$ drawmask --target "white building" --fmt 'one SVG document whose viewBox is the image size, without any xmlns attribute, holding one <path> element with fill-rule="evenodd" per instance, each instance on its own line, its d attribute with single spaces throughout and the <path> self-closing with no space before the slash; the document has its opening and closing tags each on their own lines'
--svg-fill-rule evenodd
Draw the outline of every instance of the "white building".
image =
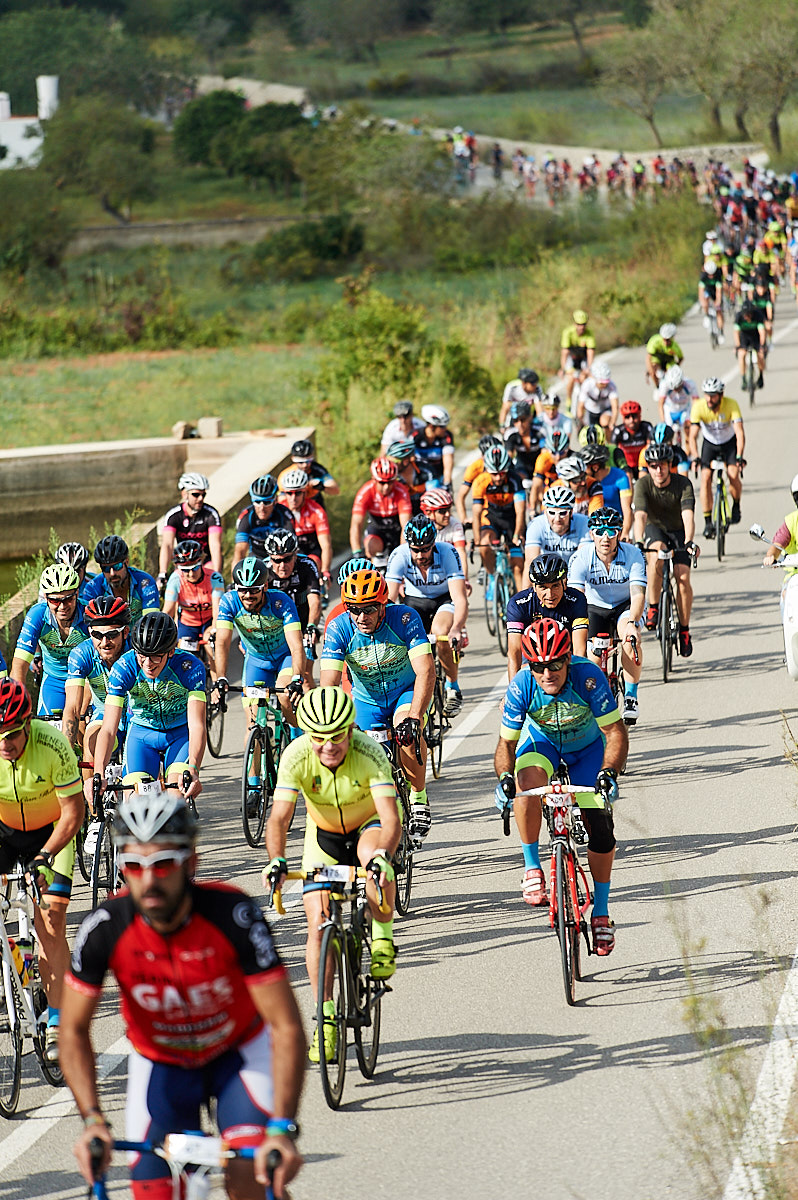
<svg viewBox="0 0 798 1200">
<path fill-rule="evenodd" d="M 0 160 L 0 168 L 11 168 L 21 165 L 36 165 L 43 140 L 43 135 L 40 122 L 51 117 L 58 107 L 58 76 L 37 76 L 36 81 L 38 108 L 38 116 L 12 116 L 11 99 L 8 93 L 0 91 L 0 146 L 5 147 L 6 153 Z"/>
</svg>

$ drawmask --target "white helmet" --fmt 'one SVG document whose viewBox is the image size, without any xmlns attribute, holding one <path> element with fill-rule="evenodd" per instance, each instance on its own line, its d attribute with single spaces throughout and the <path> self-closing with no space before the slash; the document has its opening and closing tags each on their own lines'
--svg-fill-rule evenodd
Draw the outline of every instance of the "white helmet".
<svg viewBox="0 0 798 1200">
<path fill-rule="evenodd" d="M 794 476 L 790 486 L 790 489 L 794 497 L 798 491 L 798 475 Z"/>
<path fill-rule="evenodd" d="M 178 481 L 178 489 L 185 490 L 207 491 L 209 488 L 209 481 L 207 477 L 197 472 L 185 472 L 180 477 Z"/>
<path fill-rule="evenodd" d="M 717 270 L 717 266 L 716 262 L 712 259 L 708 259 L 704 264 L 703 268 L 705 273 L 709 275 L 714 275 Z"/>
<path fill-rule="evenodd" d="M 716 240 L 718 236 L 717 232 L 714 230 L 708 230 L 705 234 L 705 238 L 709 240 Z"/>
<path fill-rule="evenodd" d="M 280 482 L 281 491 L 297 491 L 307 488 L 310 482 L 308 474 L 300 468 L 294 468 L 287 471 Z"/>
<path fill-rule="evenodd" d="M 672 391 L 681 387 L 684 379 L 682 368 L 678 365 L 674 365 L 666 371 L 663 379 L 663 383 L 666 389 Z"/>
<path fill-rule="evenodd" d="M 543 507 L 548 508 L 573 509 L 576 502 L 576 498 L 574 492 L 566 486 L 554 484 L 543 493 L 542 500 Z"/>
<path fill-rule="evenodd" d="M 675 324 L 669 322 L 662 325 L 659 330 L 660 336 L 666 340 L 673 338 L 675 336 L 677 329 Z"/>
<path fill-rule="evenodd" d="M 424 405 L 421 410 L 422 419 L 429 425 L 436 425 L 444 427 L 448 426 L 450 420 L 450 416 L 447 410 L 441 406 L 433 405 Z"/>
<path fill-rule="evenodd" d="M 611 369 L 608 363 L 602 359 L 598 359 L 593 362 L 591 370 L 592 375 L 598 384 L 605 384 L 609 382 L 611 378 Z"/>
<path fill-rule="evenodd" d="M 577 480 L 586 474 L 586 465 L 584 460 L 580 455 L 572 454 L 563 459 L 556 464 L 556 473 L 559 479 L 569 482 Z"/>
<path fill-rule="evenodd" d="M 142 794 L 135 792 L 117 807 L 113 824 L 113 840 L 118 845 L 131 841 L 143 843 L 168 842 L 192 847 L 197 838 L 198 822 L 182 796 L 162 790 Z M 149 781 L 145 777 L 133 775 L 124 777 L 123 782 Z"/>
</svg>

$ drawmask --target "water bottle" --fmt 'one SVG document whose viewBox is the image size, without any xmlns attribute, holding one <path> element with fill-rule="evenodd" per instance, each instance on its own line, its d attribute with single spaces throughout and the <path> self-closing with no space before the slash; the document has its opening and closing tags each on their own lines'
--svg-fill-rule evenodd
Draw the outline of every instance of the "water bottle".
<svg viewBox="0 0 798 1200">
<path fill-rule="evenodd" d="M 22 981 L 23 986 L 27 985 L 28 979 L 23 953 L 13 938 L 9 938 L 9 945 L 16 970 Z"/>
<path fill-rule="evenodd" d="M 23 955 L 24 963 L 23 985 L 27 985 L 31 976 L 34 953 L 33 939 L 29 937 L 17 939 L 17 947 Z"/>
<path fill-rule="evenodd" d="M 103 824 L 98 820 L 92 820 L 87 829 L 84 840 L 84 854 L 88 857 L 93 857 L 95 853 L 99 834 Z"/>
</svg>

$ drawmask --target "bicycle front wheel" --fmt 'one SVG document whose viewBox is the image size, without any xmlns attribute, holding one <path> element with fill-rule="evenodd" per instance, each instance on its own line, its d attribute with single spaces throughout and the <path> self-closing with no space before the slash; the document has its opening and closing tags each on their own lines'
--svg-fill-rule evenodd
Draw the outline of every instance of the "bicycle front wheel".
<svg viewBox="0 0 798 1200">
<path fill-rule="evenodd" d="M 495 605 L 495 619 L 497 640 L 501 654 L 506 657 L 508 646 L 508 633 L 506 623 L 506 612 L 510 594 L 507 576 L 502 572 L 496 576 L 494 601 Z"/>
<path fill-rule="evenodd" d="M 669 577 L 665 576 L 663 583 L 658 619 L 658 639 L 660 643 L 662 666 L 662 681 L 667 684 L 669 674 L 672 668 L 671 611 L 672 598 L 670 588 Z"/>
<path fill-rule="evenodd" d="M 56 1088 L 64 1085 L 64 1079 L 60 1066 L 56 1063 L 49 1062 L 45 1056 L 46 1016 L 48 1009 L 47 997 L 43 987 L 39 982 L 34 989 L 33 1000 L 34 1011 L 39 1022 L 37 1026 L 37 1032 L 34 1038 L 34 1049 L 44 1076 L 47 1082 Z"/>
<path fill-rule="evenodd" d="M 721 482 L 716 490 L 714 518 L 717 558 L 720 563 L 725 552 L 725 541 L 727 520 L 725 488 Z"/>
<path fill-rule="evenodd" d="M 399 796 L 402 812 L 402 817 L 400 843 L 394 854 L 394 865 L 396 880 L 396 890 L 395 905 L 397 912 L 401 915 L 406 915 L 410 906 L 414 862 L 413 857 L 414 850 L 410 832 L 410 817 L 409 800 L 406 788 L 402 788 Z"/>
<path fill-rule="evenodd" d="M 494 603 L 496 580 L 496 576 L 491 576 L 487 575 L 485 580 L 484 597 L 485 615 L 488 632 L 492 636 L 496 636 L 496 627 Z"/>
<path fill-rule="evenodd" d="M 75 847 L 76 859 L 81 874 L 84 880 L 89 884 L 91 880 L 91 859 L 84 853 L 84 841 L 89 822 L 89 814 L 87 810 L 81 827 L 75 837 Z"/>
<path fill-rule="evenodd" d="M 208 750 L 214 758 L 218 758 L 221 752 L 224 730 L 225 712 L 218 694 L 212 692 L 210 674 L 206 678 L 206 725 Z"/>
<path fill-rule="evenodd" d="M 265 728 L 256 724 L 250 731 L 245 748 L 242 781 L 242 817 L 244 833 L 247 843 L 253 847 L 258 847 L 264 828 L 269 798 L 269 781 L 274 770 L 271 747 Z"/>
<path fill-rule="evenodd" d="M 111 820 L 105 819 L 98 834 L 91 869 L 92 909 L 96 909 L 99 903 L 103 902 L 114 889 L 116 881 L 113 877 L 114 871 L 114 855 L 111 837 Z"/>
<path fill-rule="evenodd" d="M 568 875 L 567 861 L 571 856 L 562 841 L 555 844 L 555 886 L 557 918 L 557 931 L 560 949 L 564 988 L 567 1002 L 572 1006 L 575 1002 L 575 945 L 577 930 Z"/>
<path fill-rule="evenodd" d="M 425 737 L 429 749 L 430 761 L 434 778 L 438 779 L 441 773 L 442 761 L 442 751 L 445 721 L 444 710 L 444 688 L 439 676 L 436 680 L 432 700 L 428 714 L 428 719 L 425 731 Z"/>
<path fill-rule="evenodd" d="M 338 928 L 329 924 L 325 929 L 322 939 L 319 968 L 317 1012 L 321 1084 L 325 1100 L 330 1108 L 337 1109 L 340 1105 L 343 1092 L 346 1066 L 347 1009 L 346 979 L 342 948 Z M 326 985 L 335 1009 L 332 1015 L 325 1015 L 323 1007 Z M 326 1057 L 326 1046 L 333 1033 L 334 1046 L 330 1062 Z"/>
<path fill-rule="evenodd" d="M 360 1071 L 364 1078 L 371 1079 L 375 1071 L 378 1057 L 381 1022 L 381 993 L 377 994 L 378 984 L 371 977 L 370 939 L 364 935 L 358 974 L 356 979 L 358 1020 L 354 1027 L 355 1048 Z"/>
<path fill-rule="evenodd" d="M 22 1053 L 22 1037 L 16 1009 L 16 1001 L 10 976 L 11 966 L 7 963 L 3 963 L 2 971 L 3 979 L 2 996 L 0 996 L 0 1116 L 11 1117 L 16 1110 L 19 1100 L 21 1081 Z"/>
</svg>

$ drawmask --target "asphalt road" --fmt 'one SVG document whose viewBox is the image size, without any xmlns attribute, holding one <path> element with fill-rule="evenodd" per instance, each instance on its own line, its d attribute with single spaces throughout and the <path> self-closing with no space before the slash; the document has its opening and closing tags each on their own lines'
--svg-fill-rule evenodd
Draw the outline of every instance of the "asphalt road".
<svg viewBox="0 0 798 1200">
<path fill-rule="evenodd" d="M 429 786 L 435 822 L 417 869 L 411 914 L 395 923 L 400 966 L 383 1009 L 383 1043 L 376 1078 L 365 1083 L 351 1054 L 343 1107 L 337 1114 L 325 1107 L 315 1069 L 309 1070 L 301 1114 L 306 1165 L 293 1190 L 296 1200 L 344 1194 L 349 1200 L 541 1196 L 549 1200 L 691 1200 L 722 1194 L 796 945 L 796 774 L 783 757 L 788 723 L 795 729 L 795 690 L 783 666 L 778 606 L 779 572 L 760 569 L 761 555 L 744 530 L 756 519 L 771 532 L 792 505 L 787 485 L 798 467 L 798 426 L 792 382 L 798 363 L 798 331 L 791 297 L 782 296 L 766 388 L 745 416 L 748 442 L 742 525 L 730 531 L 727 559 L 719 566 L 708 542 L 695 576 L 694 657 L 677 663 L 671 683 L 658 683 L 656 646 L 647 635 L 640 712 L 615 820 L 619 844 L 610 902 L 619 940 L 612 958 L 589 958 L 574 1009 L 564 1001 L 557 944 L 543 913 L 526 908 L 520 900 L 521 857 L 516 834 L 505 840 L 493 803 L 492 755 L 497 735 L 503 664 L 477 610 L 469 622 L 472 643 L 462 669 L 466 703 L 450 737 L 443 779 Z M 19 1117 L 0 1126 L 0 1198 L 83 1196 L 69 1150 L 80 1125 L 67 1096 L 43 1085 L 30 1055 L 26 1061 Z M 238 791 L 241 722 L 227 729 L 224 759 L 204 769 L 202 874 L 230 880 L 257 894 L 264 855 L 247 849 L 239 830 Z M 121 1129 L 124 1083 L 122 1030 L 114 992 L 109 988 L 95 1029 L 106 1108 Z M 700 319 L 692 315 L 678 331 L 689 372 L 696 380 L 735 367 L 729 347 L 711 353 Z M 302 909 L 293 908 L 275 926 L 310 1028 L 310 991 L 304 976 Z M 611 359 L 623 399 L 637 397 L 653 418 L 650 392 L 643 385 L 643 351 L 616 352 Z M 86 909 L 86 887 L 79 884 L 71 914 L 73 925 Z M 291 858 L 300 859 L 297 831 Z"/>
</svg>

